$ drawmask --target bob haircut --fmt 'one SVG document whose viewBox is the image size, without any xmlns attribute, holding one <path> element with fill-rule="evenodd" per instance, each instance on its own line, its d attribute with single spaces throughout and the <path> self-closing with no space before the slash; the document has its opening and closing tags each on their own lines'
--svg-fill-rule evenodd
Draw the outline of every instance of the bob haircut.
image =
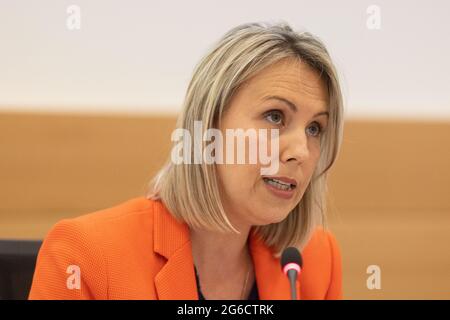
<svg viewBox="0 0 450 320">
<path fill-rule="evenodd" d="M 282 222 L 261 226 L 254 226 L 251 230 L 261 237 L 265 244 L 272 248 L 275 257 L 279 257 L 283 249 L 291 245 L 302 250 L 310 239 L 316 227 L 326 227 L 327 174 L 337 157 L 343 136 L 343 101 L 337 73 L 325 45 L 317 38 L 308 32 L 294 32 L 286 22 L 272 23 L 261 22 L 242 24 L 232 29 L 222 37 L 196 67 L 186 93 L 182 112 L 178 118 L 176 126 L 194 132 L 194 121 L 202 121 L 204 130 L 217 127 L 233 96 L 244 82 L 266 67 L 285 58 L 294 58 L 306 63 L 318 72 L 328 89 L 328 110 L 330 114 L 327 130 L 320 136 L 321 154 L 310 182 L 301 200 Z M 185 223 L 192 228 L 201 228 L 221 232 L 239 232 L 231 224 L 223 208 L 218 186 L 216 164 L 174 164 L 170 158 L 150 182 L 146 197 L 155 200 L 161 200 L 177 220 Z"/>
</svg>

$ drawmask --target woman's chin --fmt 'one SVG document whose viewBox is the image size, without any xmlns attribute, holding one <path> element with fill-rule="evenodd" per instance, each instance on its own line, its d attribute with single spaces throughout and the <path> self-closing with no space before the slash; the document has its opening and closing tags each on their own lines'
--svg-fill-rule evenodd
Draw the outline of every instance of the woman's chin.
<svg viewBox="0 0 450 320">
<path fill-rule="evenodd" d="M 263 210 L 257 215 L 255 216 L 259 219 L 255 219 L 254 225 L 258 226 L 262 226 L 271 224 L 275 224 L 281 222 L 286 219 L 290 212 L 288 211 L 274 210 L 274 208 L 269 209 L 271 210 Z"/>
</svg>

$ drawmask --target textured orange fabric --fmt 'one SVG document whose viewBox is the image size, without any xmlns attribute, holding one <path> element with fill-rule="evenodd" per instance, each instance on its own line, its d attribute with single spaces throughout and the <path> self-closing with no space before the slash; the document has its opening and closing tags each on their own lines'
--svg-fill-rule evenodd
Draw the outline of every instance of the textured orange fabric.
<svg viewBox="0 0 450 320">
<path fill-rule="evenodd" d="M 53 227 L 45 239 L 39 253 L 29 299 L 188 299 L 198 299 L 189 231 L 187 224 L 176 221 L 161 202 L 139 197 L 110 208 L 72 219 L 62 220 Z M 303 268 L 297 283 L 298 299 L 342 299 L 342 276 L 340 251 L 334 236 L 329 232 L 318 227 L 302 253 Z M 290 299 L 289 282 L 281 270 L 279 259 L 275 258 L 269 248 L 256 236 L 252 234 L 248 240 L 254 266 L 260 300 L 281 299 Z M 74 268 L 78 268 L 78 273 L 74 272 Z"/>
</svg>

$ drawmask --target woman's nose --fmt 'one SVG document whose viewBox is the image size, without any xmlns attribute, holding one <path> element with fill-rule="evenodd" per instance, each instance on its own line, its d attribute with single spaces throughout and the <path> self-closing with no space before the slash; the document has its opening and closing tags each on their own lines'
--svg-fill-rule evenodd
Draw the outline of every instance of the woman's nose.
<svg viewBox="0 0 450 320">
<path fill-rule="evenodd" d="M 290 132 L 286 132 L 284 135 L 280 136 L 280 159 L 282 162 L 295 161 L 301 164 L 309 158 L 310 152 L 308 146 L 308 140 L 304 129 L 299 130 L 293 130 Z"/>
</svg>

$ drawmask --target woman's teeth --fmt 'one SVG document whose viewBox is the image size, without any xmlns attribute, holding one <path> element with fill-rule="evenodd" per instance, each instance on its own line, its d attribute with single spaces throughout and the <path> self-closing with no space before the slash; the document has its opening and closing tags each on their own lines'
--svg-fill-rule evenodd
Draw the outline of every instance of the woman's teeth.
<svg viewBox="0 0 450 320">
<path fill-rule="evenodd" d="M 294 186 L 290 184 L 285 183 L 281 181 L 269 178 L 264 178 L 264 180 L 266 183 L 271 185 L 279 189 L 284 190 L 292 190 Z"/>
</svg>

